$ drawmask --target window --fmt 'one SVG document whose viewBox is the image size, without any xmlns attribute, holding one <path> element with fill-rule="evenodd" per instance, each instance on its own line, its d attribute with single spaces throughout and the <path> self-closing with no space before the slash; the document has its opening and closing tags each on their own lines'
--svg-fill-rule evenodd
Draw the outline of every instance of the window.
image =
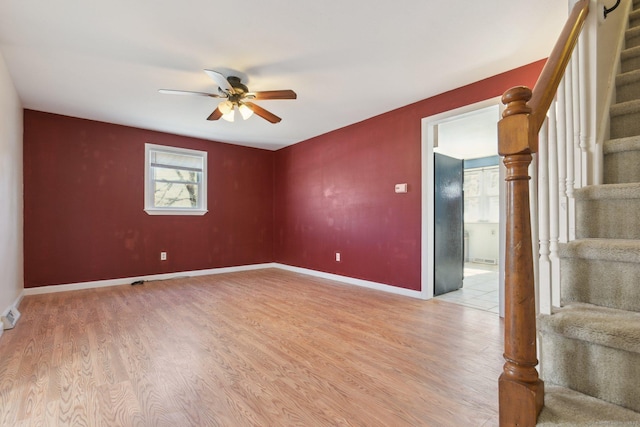
<svg viewBox="0 0 640 427">
<path fill-rule="evenodd" d="M 465 170 L 464 175 L 464 220 L 466 223 L 479 222 L 486 222 L 495 223 L 499 222 L 499 189 L 500 183 L 498 166 L 493 167 Z"/>
<path fill-rule="evenodd" d="M 151 215 L 203 215 L 207 212 L 206 187 L 207 180 L 206 176 L 207 158 L 207 152 L 149 144 L 145 144 L 145 211 Z"/>
</svg>

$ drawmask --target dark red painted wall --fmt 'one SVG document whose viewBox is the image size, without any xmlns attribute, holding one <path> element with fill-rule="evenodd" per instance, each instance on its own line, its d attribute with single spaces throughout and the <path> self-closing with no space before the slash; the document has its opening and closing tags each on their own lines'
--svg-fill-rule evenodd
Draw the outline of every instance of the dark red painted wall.
<svg viewBox="0 0 640 427">
<path fill-rule="evenodd" d="M 425 100 L 274 152 L 266 151 L 27 110 L 24 115 L 24 203 L 25 287 L 31 287 L 270 262 L 280 263 L 369 280 L 415 290 L 420 290 L 421 118 L 501 95 L 509 86 L 534 84 L 545 61 L 541 61 Z M 144 142 L 209 151 L 209 212 L 203 216 L 148 216 L 143 210 Z M 394 194 L 394 184 L 409 183 L 408 194 Z M 159 252 L 168 251 L 168 261 L 159 261 Z M 341 263 L 334 262 L 335 251 L 343 254 Z"/>
<path fill-rule="evenodd" d="M 24 114 L 24 222 L 25 287 L 49 285 L 261 263 L 273 261 L 273 152 L 172 135 L 122 126 L 27 110 Z M 203 216 L 149 216 L 143 211 L 144 147 L 145 142 L 208 151 L 208 213 Z M 168 261 L 160 261 L 160 251 L 168 252 Z"/>
<path fill-rule="evenodd" d="M 421 119 L 436 114 L 498 96 L 510 87 L 523 84 L 533 86 L 545 61 L 534 63 L 422 101 L 277 151 L 275 158 L 275 215 L 274 254 L 275 262 L 367 280 L 420 291 L 421 254 Z M 405 194 L 393 193 L 396 183 L 409 183 L 409 192 Z M 341 252 L 342 262 L 335 262 L 335 252 Z"/>
</svg>

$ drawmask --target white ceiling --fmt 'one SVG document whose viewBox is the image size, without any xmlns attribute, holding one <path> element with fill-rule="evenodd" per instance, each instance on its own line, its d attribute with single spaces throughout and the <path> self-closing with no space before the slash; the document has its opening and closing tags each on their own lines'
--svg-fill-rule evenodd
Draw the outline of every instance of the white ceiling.
<svg viewBox="0 0 640 427">
<path fill-rule="evenodd" d="M 54 0 L 0 1 L 0 49 L 25 108 L 262 148 L 277 149 L 508 70 L 548 56 L 567 15 L 567 0 L 402 0 L 398 1 L 366 0 L 319 1 L 303 0 L 248 0 L 235 2 L 208 0 L 116 0 L 102 1 Z M 214 98 L 159 95 L 158 88 L 215 92 L 217 87 L 202 70 L 207 68 L 240 76 L 252 91 L 290 89 L 297 91 L 298 100 L 273 100 L 256 102 L 284 119 L 275 126 L 255 116 L 245 122 L 205 121 L 219 102 Z"/>
</svg>

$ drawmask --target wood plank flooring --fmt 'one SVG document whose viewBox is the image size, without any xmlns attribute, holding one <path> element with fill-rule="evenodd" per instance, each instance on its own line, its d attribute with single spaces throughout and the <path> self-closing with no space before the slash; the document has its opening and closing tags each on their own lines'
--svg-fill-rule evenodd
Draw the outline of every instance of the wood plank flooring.
<svg viewBox="0 0 640 427">
<path fill-rule="evenodd" d="M 497 315 L 441 301 L 423 301 L 360 288 L 275 269 L 151 282 L 138 286 L 121 286 L 24 297 L 20 309 L 23 315 L 15 329 L 5 332 L 0 341 L 0 426 L 409 426 L 497 426 L 497 380 L 502 368 L 502 325 Z"/>
</svg>

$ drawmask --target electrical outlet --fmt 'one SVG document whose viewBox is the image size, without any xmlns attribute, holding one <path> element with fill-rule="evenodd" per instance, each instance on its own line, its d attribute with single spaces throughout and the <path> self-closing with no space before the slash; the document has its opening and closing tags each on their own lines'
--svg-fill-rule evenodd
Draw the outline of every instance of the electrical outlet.
<svg viewBox="0 0 640 427">
<path fill-rule="evenodd" d="M 338 252 L 335 253 L 335 258 L 336 262 L 340 262 L 341 260 L 341 254 Z"/>
<path fill-rule="evenodd" d="M 160 255 L 160 260 L 165 261 L 163 260 L 167 260 L 167 252 L 161 252 Z"/>
</svg>

